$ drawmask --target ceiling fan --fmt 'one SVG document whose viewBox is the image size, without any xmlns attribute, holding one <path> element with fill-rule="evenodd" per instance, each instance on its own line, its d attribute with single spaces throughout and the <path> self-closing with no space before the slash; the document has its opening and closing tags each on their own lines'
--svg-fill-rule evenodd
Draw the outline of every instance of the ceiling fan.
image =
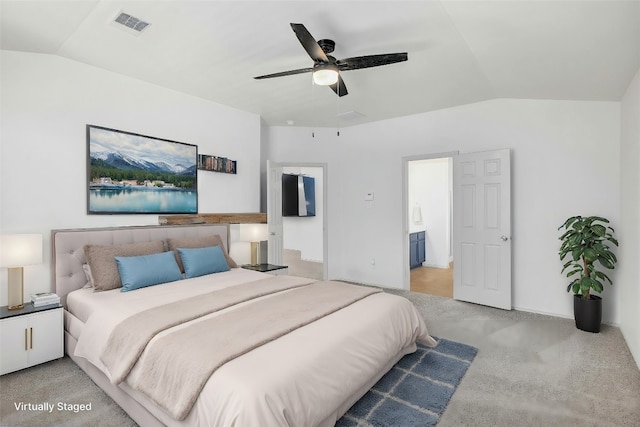
<svg viewBox="0 0 640 427">
<path fill-rule="evenodd" d="M 339 72 L 344 71 L 381 66 L 409 60 L 407 52 L 360 56 L 338 60 L 329 54 L 334 51 L 335 45 L 334 40 L 324 39 L 316 41 L 303 24 L 291 23 L 291 27 L 305 50 L 314 61 L 313 67 L 287 71 L 254 77 L 256 79 L 264 79 L 312 72 L 315 84 L 329 86 L 340 97 L 349 94 L 345 84 Z"/>
</svg>

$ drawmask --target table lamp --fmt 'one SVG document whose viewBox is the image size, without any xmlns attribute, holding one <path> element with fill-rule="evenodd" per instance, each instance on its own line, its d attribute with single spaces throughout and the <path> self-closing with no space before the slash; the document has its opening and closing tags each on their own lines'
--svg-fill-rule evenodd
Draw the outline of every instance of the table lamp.
<svg viewBox="0 0 640 427">
<path fill-rule="evenodd" d="M 240 224 L 240 241 L 247 241 L 251 242 L 251 265 L 259 265 L 261 262 L 259 254 L 261 252 L 266 252 L 261 249 L 266 248 L 266 240 L 268 239 L 267 224 Z M 266 259 L 262 262 L 266 263 Z"/>
<path fill-rule="evenodd" d="M 16 310 L 24 308 L 24 294 L 23 267 L 29 265 L 41 264 L 43 248 L 42 235 L 38 234 L 16 234 L 12 235 L 4 235 L 0 236 L 0 267 L 4 267 L 8 268 L 8 310 Z"/>
</svg>

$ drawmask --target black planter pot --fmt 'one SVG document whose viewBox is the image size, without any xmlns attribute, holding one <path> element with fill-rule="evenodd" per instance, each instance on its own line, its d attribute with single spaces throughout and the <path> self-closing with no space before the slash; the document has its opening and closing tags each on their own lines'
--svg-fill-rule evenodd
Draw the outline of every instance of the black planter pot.
<svg viewBox="0 0 640 427">
<path fill-rule="evenodd" d="M 602 312 L 602 301 L 601 297 L 592 294 L 589 299 L 583 299 L 581 295 L 574 295 L 574 314 L 576 326 L 578 329 L 594 333 L 599 333 L 601 324 Z"/>
</svg>

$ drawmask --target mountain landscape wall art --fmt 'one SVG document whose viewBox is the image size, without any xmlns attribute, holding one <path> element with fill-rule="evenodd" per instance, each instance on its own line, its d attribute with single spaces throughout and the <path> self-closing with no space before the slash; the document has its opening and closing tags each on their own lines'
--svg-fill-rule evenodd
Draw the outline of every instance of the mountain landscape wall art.
<svg viewBox="0 0 640 427">
<path fill-rule="evenodd" d="M 87 213 L 92 214 L 162 214 L 197 213 L 197 146 L 93 125 L 87 125 Z"/>
</svg>

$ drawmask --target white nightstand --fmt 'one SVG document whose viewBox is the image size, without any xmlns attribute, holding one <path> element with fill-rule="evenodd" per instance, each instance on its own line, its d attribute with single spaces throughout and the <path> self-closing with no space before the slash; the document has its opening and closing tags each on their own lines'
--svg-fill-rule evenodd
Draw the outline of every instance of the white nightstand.
<svg viewBox="0 0 640 427">
<path fill-rule="evenodd" d="M 245 269 L 262 272 L 273 275 L 288 275 L 288 266 L 283 266 L 271 264 L 263 264 L 253 265 L 248 264 L 240 266 Z"/>
<path fill-rule="evenodd" d="M 63 309 L 59 304 L 36 308 L 30 303 L 25 303 L 25 307 L 20 310 L 8 310 L 6 306 L 0 308 L 0 341 L 2 345 L 0 351 L 0 376 L 8 373 L 59 358 L 63 357 L 64 353 L 63 334 Z"/>
</svg>

